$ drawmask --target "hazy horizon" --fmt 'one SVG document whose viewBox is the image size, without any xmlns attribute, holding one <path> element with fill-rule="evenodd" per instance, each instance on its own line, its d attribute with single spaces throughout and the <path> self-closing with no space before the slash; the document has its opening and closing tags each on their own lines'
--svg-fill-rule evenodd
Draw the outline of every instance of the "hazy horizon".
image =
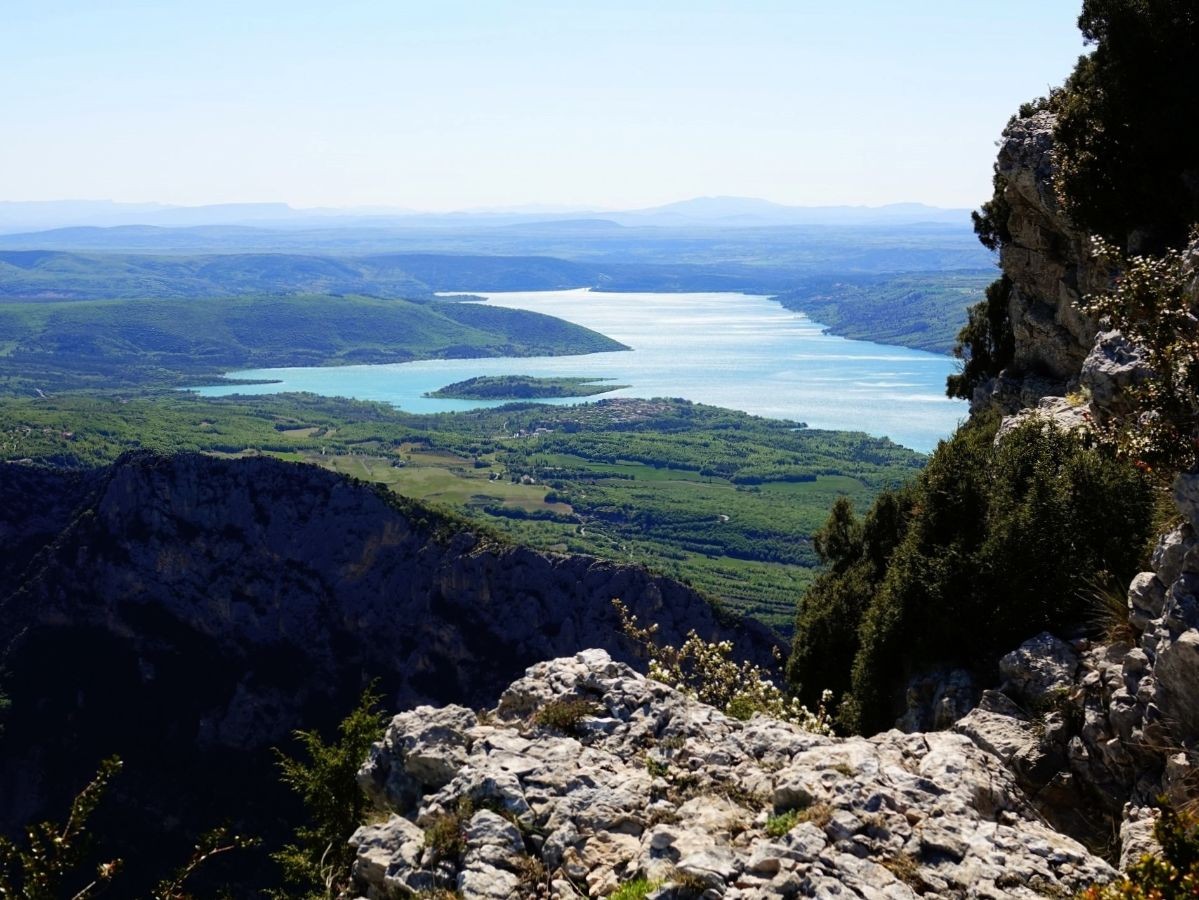
<svg viewBox="0 0 1199 900">
<path fill-rule="evenodd" d="M 283 202 L 298 208 L 392 207 L 438 213 L 534 206 L 592 210 L 648 208 L 699 196 L 759 197 L 791 206 L 876 206 L 915 201 L 942 208 L 971 208 L 987 196 L 995 139 L 1015 107 L 1063 80 L 1083 46 L 1075 26 L 1079 0 L 1020 0 L 968 10 L 954 0 L 931 0 L 902 6 L 874 0 L 829 5 L 806 0 L 730 2 L 586 3 L 566 7 L 537 0 L 495 5 L 459 0 L 433 5 L 349 0 L 335 8 L 309 0 L 164 4 L 117 0 L 101 9 L 83 0 L 17 1 L 8 7 L 0 44 L 0 77 L 17 88 L 0 97 L 0 112 L 13 139 L 0 146 L 0 201 L 44 201 L 85 198 L 183 206 Z"/>
<path fill-rule="evenodd" d="M 696 197 L 662 206 L 630 210 L 567 209 L 560 207 L 528 206 L 434 212 L 377 206 L 297 208 L 283 203 L 198 205 L 122 204 L 107 200 L 0 201 L 0 236 L 29 235 L 31 239 L 58 229 L 148 226 L 163 229 L 218 225 L 271 230 L 384 229 L 469 229 L 505 226 L 570 227 L 572 223 L 640 228 L 710 228 L 733 229 L 771 227 L 900 227 L 918 225 L 957 226 L 969 230 L 970 218 L 968 209 L 934 207 L 918 203 L 901 203 L 879 206 L 787 206 L 756 198 Z"/>
<path fill-rule="evenodd" d="M 883 210 L 901 207 L 920 207 L 941 211 L 968 210 L 970 206 L 946 206 L 926 203 L 916 198 L 877 204 L 863 203 L 791 204 L 765 197 L 701 194 L 677 198 L 648 206 L 623 207 L 574 204 L 521 203 L 456 207 L 444 209 L 420 208 L 381 204 L 307 206 L 283 200 L 246 199 L 208 203 L 173 203 L 154 200 L 128 201 L 105 197 L 89 197 L 35 198 L 22 200 L 0 199 L 0 207 L 47 205 L 99 205 L 108 204 L 133 210 L 180 210 L 231 207 L 284 207 L 296 213 L 344 213 L 389 215 L 434 215 L 520 213 L 555 215 L 575 213 L 620 213 L 653 211 L 705 201 L 728 201 L 766 204 L 783 209 L 810 210 L 830 209 Z"/>
<path fill-rule="evenodd" d="M 276 209 L 297 213 L 368 216 L 483 216 L 501 213 L 522 213 L 528 215 L 560 216 L 575 213 L 635 213 L 687 208 L 693 204 L 720 203 L 761 205 L 761 209 L 794 210 L 834 210 L 883 211 L 914 207 L 941 212 L 965 211 L 973 208 L 966 206 L 939 206 L 916 199 L 899 200 L 884 204 L 786 204 L 764 197 L 736 197 L 726 194 L 700 194 L 650 206 L 591 206 L 572 204 L 542 204 L 532 203 L 491 206 L 468 206 L 439 210 L 377 204 L 305 206 L 282 200 L 233 200 L 222 203 L 176 204 L 153 200 L 117 200 L 107 197 L 75 197 L 21 200 L 0 199 L 0 209 L 34 206 L 111 206 L 131 212 L 236 209 Z"/>
</svg>

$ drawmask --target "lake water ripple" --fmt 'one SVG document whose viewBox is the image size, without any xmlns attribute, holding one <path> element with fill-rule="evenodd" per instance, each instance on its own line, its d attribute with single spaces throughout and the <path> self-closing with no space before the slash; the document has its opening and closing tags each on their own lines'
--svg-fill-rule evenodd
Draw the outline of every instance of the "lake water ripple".
<svg viewBox="0 0 1199 900">
<path fill-rule="evenodd" d="M 280 383 L 254 386 L 220 384 L 196 389 L 207 396 L 298 391 L 388 402 L 416 414 L 500 405 L 495 402 L 434 399 L 422 396 L 447 384 L 482 375 L 584 376 L 610 379 L 630 386 L 601 397 L 678 397 L 770 417 L 802 421 L 814 428 L 863 431 L 927 453 L 966 415 L 966 404 L 944 396 L 945 378 L 958 367 L 951 357 L 827 335 L 821 326 L 763 296 L 729 293 L 608 293 L 574 290 L 488 294 L 486 303 L 545 313 L 588 327 L 633 348 L 629 351 L 554 357 L 432 360 L 398 364 L 264 369 L 230 372 L 232 378 L 276 380 Z"/>
</svg>

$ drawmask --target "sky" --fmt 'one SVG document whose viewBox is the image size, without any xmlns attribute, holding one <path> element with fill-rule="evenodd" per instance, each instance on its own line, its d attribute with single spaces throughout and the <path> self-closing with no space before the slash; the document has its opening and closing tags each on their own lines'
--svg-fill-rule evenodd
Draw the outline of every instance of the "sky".
<svg viewBox="0 0 1199 900">
<path fill-rule="evenodd" d="M 970 208 L 987 198 L 996 139 L 1017 105 L 1061 82 L 1084 49 L 1075 25 L 1080 0 L 473 0 L 198 0 L 0 0 L 0 200 L 100 199 L 163 203 L 287 202 L 295 206 L 386 206 L 435 211 L 532 205 L 608 209 L 645 207 L 701 195 L 750 196 L 798 206 L 911 202 Z"/>
</svg>

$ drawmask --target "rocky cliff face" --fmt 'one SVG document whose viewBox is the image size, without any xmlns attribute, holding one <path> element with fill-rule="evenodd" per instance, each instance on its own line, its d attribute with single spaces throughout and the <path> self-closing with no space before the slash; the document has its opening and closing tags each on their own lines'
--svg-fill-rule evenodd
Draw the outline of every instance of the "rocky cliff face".
<svg viewBox="0 0 1199 900">
<path fill-rule="evenodd" d="M 1199 796 L 1194 774 L 1199 738 L 1199 495 L 1199 475 L 1180 477 L 1174 494 L 1185 520 L 1160 538 L 1152 557 L 1153 569 L 1136 576 L 1129 589 L 1127 636 L 1110 643 L 1068 642 L 1044 633 L 1005 658 L 1001 666 L 1007 680 L 1000 690 L 984 692 L 980 705 L 952 727 L 1004 761 L 1035 805 L 1055 826 L 1098 839 L 1113 827 L 1120 829 L 1120 862 L 1129 864 L 1153 846 L 1151 835 L 1155 806 L 1162 795 L 1181 805 Z"/>
<path fill-rule="evenodd" d="M 17 584 L 31 561 L 67 527 L 78 510 L 92 495 L 101 480 L 100 473 L 93 472 L 59 471 L 16 465 L 5 465 L 0 470 L 0 548 L 0 597 Z"/>
<path fill-rule="evenodd" d="M 615 662 L 601 650 L 536 665 L 504 692 L 496 709 L 482 717 L 463 707 L 423 708 L 397 716 L 359 775 L 364 787 L 390 818 L 356 832 L 355 887 L 373 900 L 442 887 L 459 890 L 464 899 L 605 896 L 638 877 L 656 885 L 650 897 L 770 898 L 784 896 L 885 898 L 944 897 L 1008 898 L 1062 896 L 1116 874 L 1106 862 L 1042 823 L 996 758 L 966 737 L 948 732 L 906 735 L 894 730 L 870 739 L 821 737 L 770 719 L 733 720 Z M 570 735 L 536 724 L 538 711 L 566 700 L 594 705 Z M 424 832 L 449 818 L 462 833 L 461 846 L 448 853 L 428 844 Z"/>
<path fill-rule="evenodd" d="M 495 710 L 477 715 L 464 707 L 424 708 L 397 716 L 359 774 L 364 789 L 390 818 L 356 832 L 355 887 L 370 900 L 439 887 L 459 890 L 464 898 L 605 896 L 637 878 L 654 884 L 650 897 L 1000 897 L 1066 896 L 1117 876 L 1109 861 L 1124 867 L 1157 849 L 1152 833 L 1159 797 L 1186 804 L 1199 796 L 1195 773 L 1199 729 L 1199 474 L 1179 478 L 1173 496 L 1184 520 L 1159 540 L 1148 570 L 1129 587 L 1127 637 L 1107 643 L 1039 634 L 1002 659 L 1003 684 L 970 702 L 951 676 L 938 686 L 943 730 L 842 739 L 818 736 L 767 718 L 736 722 L 593 651 L 535 666 L 503 693 Z M 570 734 L 538 725 L 538 712 L 565 701 L 591 703 Z M 461 844 L 451 854 L 439 853 L 425 833 L 448 819 L 460 830 Z"/>
<path fill-rule="evenodd" d="M 484 540 L 419 505 L 397 505 L 393 498 L 314 468 L 263 459 L 229 461 L 194 455 L 163 458 L 146 455 L 129 458 L 112 468 L 95 498 L 42 556 L 36 573 L 0 606 L 0 627 L 7 636 L 19 628 L 100 625 L 115 633 L 131 633 L 138 618 L 162 616 L 234 653 L 253 647 L 296 648 L 320 674 L 329 674 L 349 656 L 398 673 L 393 700 L 403 707 L 427 699 L 492 700 L 501 684 L 532 661 L 594 644 L 618 648 L 619 623 L 610 601 L 620 596 L 644 619 L 659 622 L 666 638 L 678 641 L 691 628 L 709 634 L 727 633 L 709 604 L 682 584 L 641 571 L 584 557 L 555 556 Z M 768 632 L 747 625 L 747 652 L 765 658 Z M 355 635 L 372 637 L 347 646 L 339 644 Z"/>
<path fill-rule="evenodd" d="M 1099 324 L 1081 310 L 1084 297 L 1110 289 L 1112 272 L 1092 255 L 1089 236 L 1077 230 L 1060 208 L 1053 183 L 1053 113 L 1044 111 L 1014 121 L 1005 131 L 995 168 L 1008 214 L 1003 224 L 1009 237 L 1000 246 L 1000 266 L 1012 285 L 1008 311 L 1015 344 L 1013 361 L 995 378 L 978 388 L 972 404 L 977 409 L 995 402 L 1009 413 L 1038 408 L 1067 427 L 1083 425 L 1087 416 L 1098 422 L 1121 410 L 1121 391 L 1145 378 L 1146 370 L 1139 351 L 1117 332 L 1100 330 Z M 1064 396 L 1075 391 L 1085 403 L 1066 404 Z M 1191 258 L 1199 260 L 1199 243 L 1191 247 Z"/>
<path fill-rule="evenodd" d="M 1180 803 L 1199 795 L 1193 772 L 1199 731 L 1199 474 L 1185 473 L 1174 483 L 1173 498 L 1180 513 L 1179 524 L 1161 537 L 1153 553 L 1151 569 L 1135 577 L 1128 590 L 1128 626 L 1120 640 L 1104 643 L 1041 634 L 1004 659 L 1005 683 L 997 690 L 983 692 L 977 707 L 962 717 L 974 699 L 952 704 L 945 722 L 1003 760 L 1039 811 L 1060 828 L 1098 840 L 1114 826 L 1120 829 L 1120 860 L 1127 864 L 1152 846 L 1153 806 L 1162 794 Z M 1015 338 L 1015 357 L 1007 369 L 975 395 L 976 406 L 997 402 L 1013 415 L 1004 420 L 999 439 L 1018 421 L 1037 416 L 1068 429 L 1089 429 L 1124 410 L 1125 390 L 1147 376 L 1141 352 L 1117 332 L 1104 332 L 1079 309 L 1083 296 L 1109 289 L 1111 274 L 1090 255 L 1089 242 L 1061 213 L 1053 189 L 1053 115 L 1047 111 L 1014 121 L 1005 132 L 996 170 L 1009 213 L 999 260 L 1012 285 L 1009 313 Z M 1190 258 L 1199 258 L 1199 246 L 1191 246 Z M 1199 296 L 1199 281 L 1190 287 Z"/>
<path fill-rule="evenodd" d="M 1119 390 L 1140 376 L 1138 353 L 1115 333 L 1100 333 L 1098 324 L 1082 311 L 1082 298 L 1108 289 L 1112 273 L 1092 256 L 1089 236 L 1078 231 L 1060 209 L 1053 183 L 1053 113 L 1043 111 L 1015 121 L 1005 130 L 995 169 L 1008 213 L 1003 225 L 1009 235 L 1000 248 L 1000 265 L 1013 284 L 1008 309 L 1015 346 L 1014 359 L 998 377 L 979 388 L 973 403 L 977 407 L 996 401 L 1009 412 L 1035 407 L 1044 398 L 1058 398 L 1085 387 L 1092 414 L 1102 419 L 1116 402 Z M 1048 400 L 1046 406 L 1063 413 L 1063 404 Z"/>
<path fill-rule="evenodd" d="M 130 843 L 177 828 L 182 841 L 230 816 L 267 834 L 293 812 L 277 791 L 270 746 L 287 746 L 293 728 L 330 726 L 349 710 L 367 683 L 377 678 L 392 709 L 424 702 L 492 703 L 506 683 L 532 663 L 595 645 L 626 654 L 612 598 L 619 597 L 644 621 L 659 621 L 666 637 L 679 642 L 691 627 L 710 637 L 730 638 L 760 661 L 770 659 L 767 630 L 723 624 L 706 601 L 684 586 L 637 569 L 579 557 L 553 556 L 484 540 L 420 506 L 398 504 L 381 493 L 318 469 L 265 459 L 223 460 L 194 455 L 163 458 L 147 454 L 125 458 L 106 472 L 89 476 L 35 472 L 15 465 L 0 468 L 0 494 L 27 498 L 0 511 L 0 534 L 21 552 L 1 567 L 8 580 L 0 588 L 0 665 L 11 704 L 0 743 L 0 828 L 9 831 L 37 816 L 55 814 L 107 754 L 120 753 L 127 762 L 112 809 L 124 809 Z"/>
<path fill-rule="evenodd" d="M 1059 208 L 1052 183 L 1053 115 L 1047 111 L 1016 121 L 1006 130 L 997 161 L 997 172 L 1010 213 L 1005 226 L 1011 237 L 1000 247 L 1000 265 L 1013 285 L 1009 310 L 1015 342 L 1015 358 L 992 389 L 1009 407 L 1032 406 L 1045 394 L 1061 394 L 1076 385 L 1081 366 L 1092 347 L 1097 328 L 1080 310 L 1080 297 L 1106 286 L 1106 275 L 1090 260 L 1086 238 L 1076 232 Z"/>
</svg>

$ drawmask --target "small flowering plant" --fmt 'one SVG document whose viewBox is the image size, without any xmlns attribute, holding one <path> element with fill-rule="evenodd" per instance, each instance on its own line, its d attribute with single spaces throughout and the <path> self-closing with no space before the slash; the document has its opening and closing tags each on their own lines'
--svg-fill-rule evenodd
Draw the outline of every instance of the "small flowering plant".
<svg viewBox="0 0 1199 900">
<path fill-rule="evenodd" d="M 810 732 L 827 735 L 833 734 L 828 709 L 832 699 L 831 691 L 824 691 L 819 707 L 813 712 L 779 688 L 761 667 L 749 662 L 738 663 L 732 659 L 733 644 L 729 641 L 710 642 L 704 640 L 692 629 L 681 646 L 660 645 L 654 640 L 658 627 L 655 623 L 643 628 L 620 599 L 613 599 L 613 604 L 619 614 L 624 632 L 649 658 L 648 676 L 672 687 L 735 718 L 748 719 L 757 713 L 794 724 Z"/>
</svg>

